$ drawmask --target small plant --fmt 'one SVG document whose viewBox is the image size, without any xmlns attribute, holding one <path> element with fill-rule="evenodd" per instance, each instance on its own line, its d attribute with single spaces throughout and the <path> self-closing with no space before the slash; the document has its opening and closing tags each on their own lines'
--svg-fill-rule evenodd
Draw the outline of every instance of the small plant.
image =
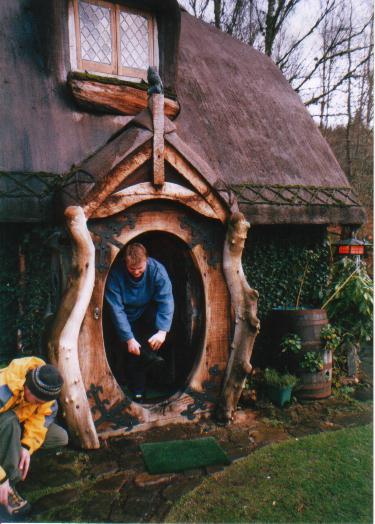
<svg viewBox="0 0 375 524">
<path fill-rule="evenodd" d="M 293 388 L 297 384 L 298 380 L 295 376 L 287 373 L 280 373 L 274 369 L 266 368 L 264 372 L 264 380 L 267 385 L 279 388 Z"/>
<path fill-rule="evenodd" d="M 334 351 L 341 345 L 342 339 L 338 332 L 339 331 L 330 324 L 327 324 L 322 330 L 320 336 L 324 351 Z"/>
<path fill-rule="evenodd" d="M 296 334 L 288 334 L 283 337 L 281 344 L 281 348 L 283 353 L 288 353 L 297 354 L 301 351 L 302 347 L 302 342 L 300 337 Z"/>
<path fill-rule="evenodd" d="M 301 368 L 308 372 L 313 373 L 314 373 L 323 369 L 323 360 L 320 354 L 317 352 L 308 351 L 304 355 L 299 364 Z"/>
</svg>

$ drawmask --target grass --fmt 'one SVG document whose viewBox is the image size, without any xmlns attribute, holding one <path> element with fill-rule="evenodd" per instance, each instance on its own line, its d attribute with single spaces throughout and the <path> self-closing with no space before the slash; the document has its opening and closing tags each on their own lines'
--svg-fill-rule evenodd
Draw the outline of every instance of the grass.
<svg viewBox="0 0 375 524">
<path fill-rule="evenodd" d="M 166 522 L 202 522 L 291 523 L 297 522 L 322 523 L 372 523 L 372 426 L 364 426 L 327 433 L 322 433 L 269 446 L 256 451 L 244 459 L 231 465 L 223 472 L 205 480 L 199 487 L 181 499 L 172 509 L 166 518 Z"/>
</svg>

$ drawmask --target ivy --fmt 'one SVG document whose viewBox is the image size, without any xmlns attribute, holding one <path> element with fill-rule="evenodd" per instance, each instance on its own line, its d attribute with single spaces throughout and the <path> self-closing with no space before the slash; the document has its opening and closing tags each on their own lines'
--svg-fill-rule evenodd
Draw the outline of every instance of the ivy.
<svg viewBox="0 0 375 524">
<path fill-rule="evenodd" d="M 256 341 L 253 361 L 256 365 L 267 364 L 267 348 L 270 343 L 270 334 L 271 326 L 267 325 L 269 315 L 273 308 L 293 308 L 297 306 L 312 307 L 321 307 L 323 300 L 329 276 L 329 269 L 330 251 L 325 228 L 314 226 L 256 226 L 250 229 L 243 256 L 243 265 L 245 274 L 251 286 L 259 292 L 258 309 L 258 315 L 261 321 L 261 331 Z"/>
<path fill-rule="evenodd" d="M 329 247 L 324 228 L 320 228 L 308 226 L 280 227 L 258 226 L 251 230 L 245 247 L 243 261 L 244 271 L 251 286 L 259 291 L 258 314 L 262 321 L 267 316 L 273 308 L 284 307 L 297 307 L 295 305 L 321 307 L 329 275 Z"/>
<path fill-rule="evenodd" d="M 0 233 L 0 256 L 1 260 L 0 269 L 0 294 L 1 298 L 0 303 L 0 362 L 5 361 L 13 356 L 16 346 L 16 335 L 17 331 L 16 324 L 16 319 L 18 307 L 19 292 L 18 283 L 18 240 L 19 232 L 17 226 L 11 225 L 6 225 L 1 228 Z"/>
<path fill-rule="evenodd" d="M 32 354 L 42 354 L 46 351 L 43 345 L 43 339 L 45 328 L 45 317 L 50 301 L 51 274 L 50 251 L 46 241 L 52 231 L 51 228 L 41 226 L 19 225 L 4 225 L 1 230 L 2 240 L 0 248 L 2 262 L 0 272 L 0 291 L 2 299 L 0 313 L 0 361 L 7 361 L 16 356 L 22 356 Z M 25 271 L 21 278 L 19 270 L 19 256 L 20 252 L 24 256 L 25 264 Z M 21 347 L 17 347 L 17 341 L 21 341 Z M 20 337 L 16 339 L 19 332 Z"/>
</svg>

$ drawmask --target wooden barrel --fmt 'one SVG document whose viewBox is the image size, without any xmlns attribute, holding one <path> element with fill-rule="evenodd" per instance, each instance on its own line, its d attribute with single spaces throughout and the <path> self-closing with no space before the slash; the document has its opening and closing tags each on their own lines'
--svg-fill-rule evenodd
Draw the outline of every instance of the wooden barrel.
<svg viewBox="0 0 375 524">
<path fill-rule="evenodd" d="M 279 347 L 283 336 L 289 333 L 297 334 L 301 338 L 303 348 L 320 348 L 320 334 L 322 329 L 328 322 L 327 316 L 325 310 L 319 309 L 275 309 L 272 313 L 272 329 L 274 329 L 275 336 L 274 340 Z"/>
<path fill-rule="evenodd" d="M 300 369 L 298 374 L 301 382 L 295 393 L 297 397 L 302 400 L 305 399 L 323 399 L 328 397 L 331 395 L 332 373 L 332 351 L 325 351 L 319 350 L 323 361 L 323 366 L 322 370 L 311 373 L 306 373 L 304 370 Z"/>
<path fill-rule="evenodd" d="M 332 352 L 322 351 L 321 346 L 320 334 L 323 327 L 328 324 L 328 320 L 325 310 L 319 309 L 300 309 L 296 310 L 290 309 L 275 309 L 272 313 L 272 329 L 274 329 L 274 346 L 280 356 L 281 350 L 280 345 L 283 337 L 287 334 L 296 334 L 301 338 L 302 344 L 302 354 L 308 352 L 319 352 L 323 361 L 323 369 L 314 373 L 308 373 L 299 366 L 299 358 L 289 354 L 287 363 L 290 371 L 296 373 L 299 377 L 301 381 L 300 386 L 296 392 L 297 397 L 301 399 L 320 399 L 329 397 L 331 393 L 332 373 Z"/>
</svg>

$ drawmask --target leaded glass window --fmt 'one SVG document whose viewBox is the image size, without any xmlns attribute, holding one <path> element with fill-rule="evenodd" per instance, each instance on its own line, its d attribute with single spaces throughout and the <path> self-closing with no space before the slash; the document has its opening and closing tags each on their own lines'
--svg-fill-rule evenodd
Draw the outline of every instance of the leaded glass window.
<svg viewBox="0 0 375 524">
<path fill-rule="evenodd" d="M 129 67 L 141 69 L 146 69 L 149 65 L 149 44 L 148 21 L 146 17 L 136 14 L 124 11 L 121 11 L 120 16 L 121 51 L 121 65 L 125 67 Z"/>
<path fill-rule="evenodd" d="M 111 64 L 112 60 L 112 41 L 111 36 L 112 32 L 111 23 L 111 13 L 109 8 L 81 1 L 79 4 L 79 14 L 81 45 L 81 59 L 106 64 Z"/>
<path fill-rule="evenodd" d="M 155 65 L 154 48 L 153 42 L 154 38 L 153 30 L 154 24 L 152 14 L 132 9 L 102 0 L 74 0 L 78 67 L 89 71 L 102 72 L 125 76 L 133 76 L 139 78 L 146 78 L 146 72 L 149 65 Z"/>
</svg>

